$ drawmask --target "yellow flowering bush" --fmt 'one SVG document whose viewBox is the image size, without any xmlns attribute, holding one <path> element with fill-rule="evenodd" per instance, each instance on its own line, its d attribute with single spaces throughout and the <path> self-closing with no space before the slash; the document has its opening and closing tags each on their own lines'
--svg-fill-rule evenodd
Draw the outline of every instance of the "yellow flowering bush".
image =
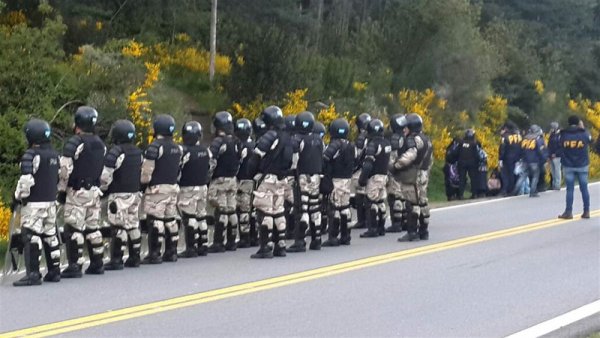
<svg viewBox="0 0 600 338">
<path fill-rule="evenodd" d="M 585 126 L 590 132 L 592 134 L 593 140 L 597 140 L 600 134 L 600 101 L 592 102 L 591 100 L 578 97 L 579 98 L 569 100 L 568 105 L 569 110 L 583 119 Z M 590 177 L 596 178 L 600 177 L 600 156 L 594 152 L 590 152 L 590 158 L 589 173 Z"/>
<path fill-rule="evenodd" d="M 127 45 L 123 47 L 121 52 L 125 56 L 134 58 L 138 58 L 144 55 L 148 50 L 143 44 L 134 40 L 131 40 Z"/>
<path fill-rule="evenodd" d="M 544 93 L 545 89 L 544 83 L 540 80 L 536 80 L 534 81 L 534 85 L 535 91 L 539 94 L 537 95 L 541 95 Z"/>
<path fill-rule="evenodd" d="M 359 92 L 364 92 L 367 88 L 367 84 L 366 82 L 362 82 L 356 81 L 354 82 L 353 82 L 352 86 L 355 91 L 361 93 Z"/>
<path fill-rule="evenodd" d="M 284 116 L 292 115 L 297 114 L 306 110 L 308 106 L 308 101 L 304 98 L 308 90 L 307 87 L 303 89 L 297 89 L 291 92 L 286 93 L 284 100 L 284 103 L 282 109 Z"/>
<path fill-rule="evenodd" d="M 152 116 L 151 101 L 147 100 L 147 91 L 152 88 L 159 79 L 160 69 L 160 64 L 146 62 L 146 75 L 143 84 L 134 90 L 128 97 L 127 109 L 130 117 L 136 128 L 136 137 L 138 145 L 143 145 L 151 143 L 152 139 L 151 131 L 152 121 Z"/>
<path fill-rule="evenodd" d="M 0 241 L 7 241 L 9 238 L 9 224 L 12 214 L 9 207 L 7 206 L 0 200 Z"/>
<path fill-rule="evenodd" d="M 231 110 L 233 117 L 237 119 L 242 118 L 246 118 L 252 121 L 258 117 L 262 111 L 267 105 L 263 101 L 262 97 L 259 96 L 252 101 L 244 105 L 237 103 L 233 103 Z"/>
</svg>

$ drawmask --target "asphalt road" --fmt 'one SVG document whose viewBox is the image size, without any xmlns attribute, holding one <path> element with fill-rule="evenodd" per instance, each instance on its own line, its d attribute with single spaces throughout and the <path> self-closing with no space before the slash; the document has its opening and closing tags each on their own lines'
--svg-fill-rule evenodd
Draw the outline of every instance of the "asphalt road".
<svg viewBox="0 0 600 338">
<path fill-rule="evenodd" d="M 360 239 L 355 229 L 351 247 L 326 248 L 319 252 L 289 255 L 285 258 L 260 261 L 248 259 L 255 249 L 246 249 L 168 264 L 114 272 L 30 288 L 15 288 L 7 284 L 0 286 L 0 333 L 129 307 L 266 279 L 389 253 L 414 252 L 413 248 L 435 246 L 435 251 L 420 253 L 372 266 L 360 267 L 352 270 L 188 306 L 100 325 L 89 325 L 63 335 L 92 337 L 109 336 L 357 336 L 480 336 L 493 337 L 506 336 L 600 299 L 600 217 L 568 222 L 498 238 L 482 238 L 456 248 L 439 243 L 554 219 L 564 208 L 564 191 L 543 193 L 541 198 L 519 197 L 434 210 L 431 219 L 431 239 L 423 243 L 398 243 L 394 234 L 375 239 Z M 599 209 L 600 184 L 590 186 L 593 210 Z M 600 324 L 587 321 L 587 330 L 600 330 Z M 581 210 L 580 196 L 576 195 L 575 211 Z"/>
</svg>

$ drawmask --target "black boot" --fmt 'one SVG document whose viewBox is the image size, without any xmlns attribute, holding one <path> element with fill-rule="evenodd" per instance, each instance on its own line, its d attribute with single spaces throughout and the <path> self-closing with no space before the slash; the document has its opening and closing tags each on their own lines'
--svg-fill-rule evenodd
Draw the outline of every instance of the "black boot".
<svg viewBox="0 0 600 338">
<path fill-rule="evenodd" d="M 261 225 L 259 231 L 259 239 L 260 245 L 259 249 L 256 253 L 251 255 L 251 258 L 258 259 L 269 258 L 273 258 L 273 254 L 272 249 L 268 246 L 269 238 L 269 231 L 265 225 Z"/>
<path fill-rule="evenodd" d="M 315 225 L 311 220 L 310 228 L 311 230 L 311 242 L 309 246 L 310 251 L 311 250 L 319 250 L 321 249 L 322 239 L 321 241 L 320 226 Z"/>
<path fill-rule="evenodd" d="M 361 238 L 371 238 L 378 237 L 379 235 L 377 217 L 377 211 L 373 209 L 370 208 L 369 204 L 368 207 L 366 217 L 366 221 L 368 229 L 368 230 L 360 235 Z M 367 207 L 366 205 L 365 208 Z"/>
<path fill-rule="evenodd" d="M 324 241 L 322 245 L 324 247 L 336 247 L 340 245 L 340 240 L 338 239 L 338 235 L 340 228 L 341 220 L 338 218 L 333 218 L 332 223 L 329 229 L 328 240 Z"/>
<path fill-rule="evenodd" d="M 348 226 L 349 220 L 345 215 L 341 215 L 340 226 L 340 232 L 341 230 L 340 237 L 340 244 L 343 245 L 350 245 L 351 241 L 351 230 Z"/>
<path fill-rule="evenodd" d="M 31 243 L 31 236 L 22 236 L 25 240 L 23 252 L 25 261 L 26 269 L 26 275 L 21 279 L 12 283 L 15 286 L 27 286 L 40 285 L 42 284 L 41 275 L 39 269 L 39 265 L 40 251 L 38 245 Z"/>
<path fill-rule="evenodd" d="M 174 234 L 171 234 L 168 229 L 165 228 L 165 250 L 163 256 L 163 261 L 166 262 L 176 262 L 178 258 L 177 251 L 177 244 L 178 240 L 174 240 L 173 238 Z"/>
<path fill-rule="evenodd" d="M 385 229 L 386 234 L 387 233 L 397 233 L 402 232 L 402 228 L 401 217 L 397 217 L 394 210 L 392 209 L 393 205 L 391 205 L 390 208 L 391 221 L 391 225 Z"/>
<path fill-rule="evenodd" d="M 271 240 L 273 244 L 273 256 L 278 257 L 285 257 L 286 255 L 285 238 L 285 230 L 281 231 L 274 226 L 271 236 Z"/>
<path fill-rule="evenodd" d="M 286 227 L 285 238 L 289 240 L 290 239 L 294 239 L 295 237 L 295 230 L 296 226 L 294 209 L 292 204 L 288 202 L 285 202 L 285 209 Z"/>
<path fill-rule="evenodd" d="M 85 274 L 89 274 L 100 275 L 104 273 L 103 253 L 95 253 L 94 250 L 103 246 L 102 242 L 98 244 L 93 245 L 88 240 L 87 243 L 88 252 L 90 260 L 90 264 L 85 271 Z"/>
<path fill-rule="evenodd" d="M 250 247 L 255 247 L 259 245 L 258 234 L 257 224 L 255 216 L 251 215 L 250 218 L 249 240 L 249 242 Z"/>
<path fill-rule="evenodd" d="M 47 267 L 48 272 L 43 279 L 44 282 L 60 282 L 60 256 L 53 258 L 51 253 L 54 251 L 58 251 L 60 255 L 60 249 L 58 246 L 54 247 L 50 247 L 50 245 L 45 241 L 43 241 L 44 251 Z"/>
<path fill-rule="evenodd" d="M 150 224 L 149 223 L 148 232 L 148 255 L 142 260 L 141 264 L 161 264 L 162 262 L 161 250 L 160 235 L 157 228 Z"/>
<path fill-rule="evenodd" d="M 184 251 L 177 256 L 184 258 L 193 258 L 198 256 L 197 240 L 196 238 L 197 234 L 197 230 L 191 226 L 187 225 L 187 223 L 184 219 L 184 229 L 185 241 L 186 247 Z"/>
<path fill-rule="evenodd" d="M 366 219 L 368 212 L 367 208 L 366 210 L 365 196 L 362 194 L 356 194 L 355 197 L 356 208 L 357 218 L 357 222 L 355 226 L 353 227 L 359 229 L 366 228 L 367 226 L 366 222 L 368 221 Z"/>
<path fill-rule="evenodd" d="M 323 235 L 327 233 L 328 233 L 330 224 L 329 220 L 329 196 L 327 195 L 323 195 L 325 196 L 320 196 L 322 197 L 321 212 L 321 234 Z"/>
<path fill-rule="evenodd" d="M 211 253 L 221 253 L 225 252 L 224 240 L 224 236 L 223 233 L 225 229 L 225 224 L 220 221 L 217 217 L 219 215 L 215 215 L 215 220 L 216 222 L 213 235 L 213 241 L 212 245 L 208 247 L 208 252 Z"/>
<path fill-rule="evenodd" d="M 112 235 L 111 246 L 111 258 L 110 262 L 105 265 L 104 268 L 106 270 L 121 270 L 125 267 L 122 259 L 123 255 L 122 244 L 123 246 L 123 241 L 117 237 L 117 231 L 113 231 Z"/>
<path fill-rule="evenodd" d="M 79 251 L 83 251 L 83 247 L 78 245 L 77 241 L 70 238 L 70 234 L 67 235 L 69 239 L 66 243 L 66 249 L 68 261 L 68 267 L 61 272 L 61 278 L 82 278 L 82 269 L 81 265 L 77 263 L 80 255 Z"/>
<path fill-rule="evenodd" d="M 247 232 L 240 232 L 240 240 L 237 244 L 237 247 L 240 248 L 246 248 L 250 247 L 250 234 Z"/>
<path fill-rule="evenodd" d="M 208 253 L 208 248 L 207 244 L 208 238 L 208 231 L 206 230 L 199 230 L 198 247 L 198 256 L 206 256 Z"/>
<path fill-rule="evenodd" d="M 294 232 L 294 242 L 287 250 L 288 252 L 293 253 L 302 252 L 306 252 L 306 247 L 305 236 L 307 225 L 306 223 L 301 221 L 297 225 Z"/>
<path fill-rule="evenodd" d="M 386 213 L 380 211 L 378 214 L 378 220 L 377 218 L 378 224 L 377 228 L 378 230 L 378 235 L 381 236 L 385 236 L 386 231 L 385 227 L 386 217 Z"/>
<path fill-rule="evenodd" d="M 419 217 L 419 227 L 418 232 L 420 240 L 428 240 L 429 238 L 428 225 L 428 220 L 421 214 Z"/>
<path fill-rule="evenodd" d="M 409 211 L 407 219 L 407 233 L 403 236 L 398 239 L 399 242 L 406 242 L 419 241 L 419 236 L 417 231 L 418 223 L 418 219 L 419 215 Z"/>
<path fill-rule="evenodd" d="M 232 224 L 228 224 L 227 229 L 227 241 L 225 246 L 225 250 L 228 251 L 236 251 L 237 247 L 236 238 L 237 240 L 237 224 L 233 225 Z"/>
<path fill-rule="evenodd" d="M 129 255 L 128 259 L 124 262 L 125 267 L 139 267 L 141 262 L 140 256 L 141 238 L 141 237 L 134 240 L 130 239 L 129 237 L 128 244 L 128 251 Z"/>
</svg>

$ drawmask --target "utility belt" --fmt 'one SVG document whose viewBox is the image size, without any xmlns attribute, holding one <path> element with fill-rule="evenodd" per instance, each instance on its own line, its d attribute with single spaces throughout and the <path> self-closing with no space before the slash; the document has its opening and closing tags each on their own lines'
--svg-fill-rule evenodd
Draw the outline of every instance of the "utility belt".
<svg viewBox="0 0 600 338">
<path fill-rule="evenodd" d="M 92 189 L 94 187 L 98 187 L 100 184 L 99 180 L 79 179 L 69 179 L 68 183 L 68 187 L 69 187 L 76 191 L 79 190 L 83 189 L 88 190 Z"/>
</svg>

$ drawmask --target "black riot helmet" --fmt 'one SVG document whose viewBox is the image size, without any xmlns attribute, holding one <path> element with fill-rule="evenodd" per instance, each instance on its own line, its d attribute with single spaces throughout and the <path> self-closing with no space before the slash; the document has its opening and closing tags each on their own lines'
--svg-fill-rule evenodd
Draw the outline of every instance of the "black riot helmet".
<svg viewBox="0 0 600 338">
<path fill-rule="evenodd" d="M 136 134 L 136 130 L 134 125 L 130 120 L 121 119 L 114 122 L 110 132 L 113 143 L 118 144 L 131 143 L 134 141 Z"/>
<path fill-rule="evenodd" d="M 263 110 L 260 117 L 264 122 L 268 128 L 278 128 L 282 126 L 283 120 L 283 113 L 281 109 L 277 106 L 269 106 Z"/>
<path fill-rule="evenodd" d="M 329 132 L 331 136 L 331 138 L 336 139 L 347 139 L 349 132 L 350 127 L 349 124 L 346 119 L 342 118 L 338 118 L 331 122 L 330 126 L 329 127 Z"/>
<path fill-rule="evenodd" d="M 219 132 L 219 131 L 223 132 L 228 135 L 233 133 L 233 117 L 229 112 L 225 111 L 220 111 L 215 114 L 212 125 L 214 129 L 214 132 Z"/>
<path fill-rule="evenodd" d="M 318 122 L 320 121 L 315 121 L 312 132 L 318 134 L 323 139 L 326 133 L 326 129 L 322 122 Z"/>
<path fill-rule="evenodd" d="M 202 127 L 200 123 L 196 121 L 187 121 L 182 128 L 182 138 L 185 145 L 191 146 L 195 145 L 199 142 L 202 137 Z"/>
<path fill-rule="evenodd" d="M 172 136 L 175 130 L 175 121 L 173 117 L 169 115 L 165 114 L 161 114 L 156 116 L 153 123 L 153 127 L 155 136 Z"/>
<path fill-rule="evenodd" d="M 360 133 L 360 131 L 362 131 L 366 130 L 368 126 L 372 119 L 371 116 L 367 113 L 361 113 L 356 119 L 356 125 Z"/>
<path fill-rule="evenodd" d="M 295 123 L 296 124 L 296 128 L 300 133 L 307 134 L 314 131 L 313 130 L 315 125 L 315 121 L 314 116 L 311 112 L 307 111 L 305 111 L 297 115 Z"/>
<path fill-rule="evenodd" d="M 383 136 L 385 127 L 382 121 L 378 119 L 374 119 L 369 122 L 369 123 L 367 127 L 367 131 L 369 136 L 372 137 L 379 136 Z"/>
<path fill-rule="evenodd" d="M 93 107 L 87 106 L 79 106 L 76 111 L 74 121 L 75 119 L 75 126 L 81 130 L 81 131 L 90 133 L 94 132 L 94 128 L 97 122 L 98 118 L 98 112 Z"/>
<path fill-rule="evenodd" d="M 422 119 L 419 115 L 415 113 L 411 113 L 406 116 L 408 130 L 413 133 L 417 133 L 421 132 L 423 123 Z"/>
<path fill-rule="evenodd" d="M 296 116 L 294 113 L 293 115 L 289 115 L 284 117 L 284 120 L 285 128 L 287 131 L 294 132 L 296 131 Z"/>
<path fill-rule="evenodd" d="M 50 142 L 51 129 L 48 123 L 44 120 L 34 118 L 28 121 L 25 125 L 24 130 L 26 138 L 30 146 L 34 144 L 44 144 Z"/>
<path fill-rule="evenodd" d="M 260 118 L 256 118 L 253 122 L 253 130 L 256 135 L 256 137 L 260 137 L 267 131 L 267 127 L 263 120 Z"/>
<path fill-rule="evenodd" d="M 245 118 L 241 118 L 236 121 L 234 129 L 235 135 L 241 140 L 246 140 L 251 137 L 252 131 L 252 126 L 251 122 L 247 119 Z"/>
<path fill-rule="evenodd" d="M 401 134 L 403 133 L 403 129 L 407 126 L 407 122 L 406 117 L 404 114 L 395 114 L 390 120 L 390 127 L 393 133 L 396 134 Z"/>
</svg>

